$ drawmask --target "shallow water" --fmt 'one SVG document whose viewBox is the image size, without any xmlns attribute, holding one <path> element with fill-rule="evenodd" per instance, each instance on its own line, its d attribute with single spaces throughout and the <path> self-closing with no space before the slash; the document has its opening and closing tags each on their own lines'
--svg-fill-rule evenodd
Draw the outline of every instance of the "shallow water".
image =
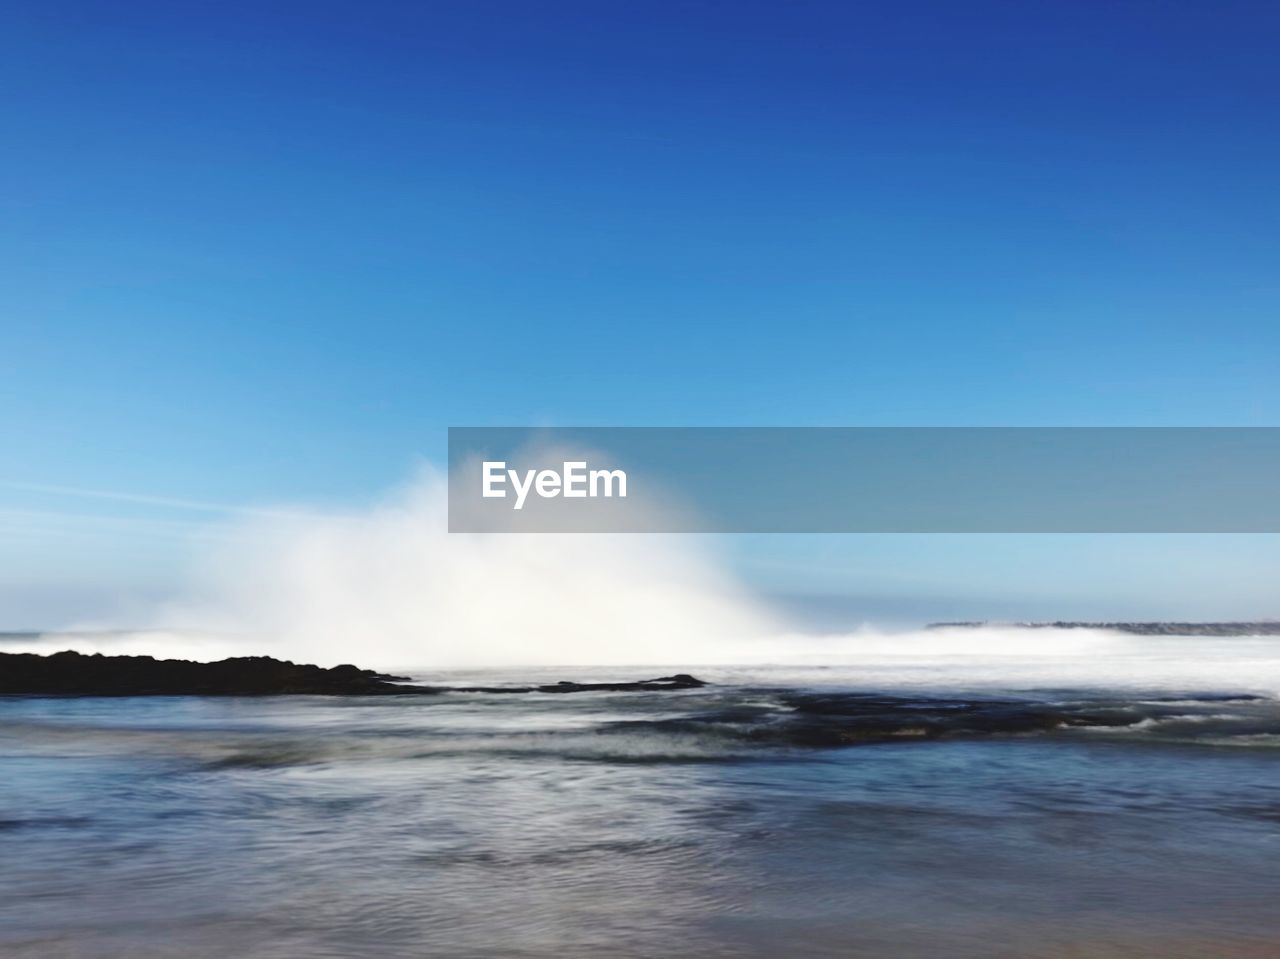
<svg viewBox="0 0 1280 959">
<path fill-rule="evenodd" d="M 919 957 L 1274 956 L 1280 951 L 1280 700 L 1238 688 L 973 690 L 967 703 L 1012 696 L 1054 715 L 1103 717 L 1110 725 L 1055 724 L 1014 734 L 948 726 L 955 708 L 937 700 L 962 693 L 840 670 L 701 670 L 718 685 L 686 692 L 507 696 L 474 694 L 359 699 L 291 698 L 6 699 L 0 708 L 0 954 L 45 957 L 480 957 L 815 956 Z M 841 729 L 864 708 L 855 693 L 892 691 L 938 726 L 930 734 L 815 746 L 796 730 Z M 554 670 L 555 678 L 637 678 L 647 671 Z M 545 679 L 528 672 L 419 677 L 443 681 Z M 858 708 L 806 714 L 814 695 Z"/>
</svg>

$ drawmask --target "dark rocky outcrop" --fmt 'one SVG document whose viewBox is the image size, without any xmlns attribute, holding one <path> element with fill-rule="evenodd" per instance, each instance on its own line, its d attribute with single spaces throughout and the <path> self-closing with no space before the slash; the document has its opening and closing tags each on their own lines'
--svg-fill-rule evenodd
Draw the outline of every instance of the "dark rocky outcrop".
<svg viewBox="0 0 1280 959">
<path fill-rule="evenodd" d="M 0 694 L 105 696 L 192 695 L 395 695 L 455 692 L 516 693 L 567 693 L 601 691 L 660 691 L 698 688 L 706 684 L 687 673 L 633 682 L 595 683 L 562 682 L 548 685 L 488 687 L 438 687 L 406 684 L 405 677 L 392 676 L 346 664 L 328 668 L 279 660 L 269 657 L 239 657 L 208 663 L 179 660 L 159 660 L 149 656 L 120 656 L 88 655 L 67 651 L 46 656 L 27 653 L 0 653 Z"/>
<path fill-rule="evenodd" d="M 706 686 L 706 682 L 685 673 L 681 673 L 652 679 L 627 682 L 586 683 L 563 681 L 557 683 L 532 686 L 472 687 L 450 687 L 446 691 L 455 692 L 496 693 L 567 693 L 601 691 L 665 691 L 700 688 Z"/>
<path fill-rule="evenodd" d="M 346 664 L 327 669 L 264 657 L 238 657 L 207 663 L 178 660 L 159 660 L 149 656 L 120 656 L 88 655 L 67 651 L 45 656 L 34 654 L 0 654 L 0 693 L 17 694 L 120 696 L 163 695 L 273 695 L 277 694 L 378 695 L 435 692 L 427 687 L 397 685 L 394 677 Z"/>
</svg>

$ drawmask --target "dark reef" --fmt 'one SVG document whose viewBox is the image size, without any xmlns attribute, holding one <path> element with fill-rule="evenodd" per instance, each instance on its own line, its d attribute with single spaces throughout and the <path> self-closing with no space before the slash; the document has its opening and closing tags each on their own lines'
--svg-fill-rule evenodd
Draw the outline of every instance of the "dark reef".
<svg viewBox="0 0 1280 959">
<path fill-rule="evenodd" d="M 394 677 L 344 664 L 329 669 L 265 657 L 238 657 L 207 663 L 178 660 L 158 660 L 149 656 L 120 656 L 88 655 L 67 651 L 46 656 L 20 653 L 0 654 L 0 693 L 27 694 L 118 696 L 161 695 L 261 695 L 284 694 L 367 695 L 431 692 L 428 688 L 397 685 Z"/>
<path fill-rule="evenodd" d="M 46 656 L 28 653 L 0 653 L 0 694 L 95 696 L 198 695 L 394 695 L 457 692 L 505 693 L 565 693 L 599 691 L 661 691 L 697 688 L 706 684 L 686 673 L 635 682 L 604 683 L 561 683 L 533 686 L 471 687 L 438 687 L 406 684 L 405 677 L 392 676 L 346 664 L 327 669 L 263 656 L 231 658 L 208 663 L 179 660 L 159 660 L 149 656 L 109 656 L 65 651 Z"/>
<path fill-rule="evenodd" d="M 1275 728 L 1274 713 L 1266 712 L 1263 698 L 1248 694 L 1195 695 L 1192 699 L 1179 698 L 1135 700 L 1096 698 L 1056 701 L 1021 698 L 974 698 L 912 697 L 841 691 L 817 692 L 760 689 L 760 699 L 771 698 L 788 709 L 784 713 L 761 703 L 739 704 L 660 719 L 619 720 L 611 724 L 612 730 L 632 734 L 650 729 L 702 738 L 715 737 L 728 743 L 807 748 L 827 748 L 964 739 L 1009 738 L 1047 734 L 1070 735 L 1079 729 L 1146 730 L 1148 736 L 1175 740 L 1205 736 L 1267 733 Z M 1222 716 L 1225 703 L 1231 703 L 1234 715 Z"/>
<path fill-rule="evenodd" d="M 484 693 L 570 693 L 588 691 L 661 691 L 700 688 L 706 686 L 706 682 L 684 673 L 647 680 L 624 682 L 584 683 L 561 681 L 557 683 L 532 686 L 466 687 L 447 687 L 444 691 Z"/>
<path fill-rule="evenodd" d="M 796 712 L 786 727 L 785 738 L 794 745 L 833 746 L 887 741 L 998 734 L 1026 734 L 1070 727 L 1123 727 L 1137 724 L 1149 715 L 1095 703 L 1060 705 L 1028 700 L 988 700 L 896 697 L 867 694 L 836 693 L 830 694 L 796 694 L 783 698 Z"/>
</svg>

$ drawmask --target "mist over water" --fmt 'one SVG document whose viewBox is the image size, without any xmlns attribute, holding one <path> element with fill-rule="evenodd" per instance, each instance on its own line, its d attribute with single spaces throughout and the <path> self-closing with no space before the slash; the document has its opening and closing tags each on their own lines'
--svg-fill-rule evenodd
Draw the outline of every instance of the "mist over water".
<svg viewBox="0 0 1280 959">
<path fill-rule="evenodd" d="M 698 538 L 651 535 L 450 535 L 447 531 L 447 490 L 443 476 L 425 471 L 416 481 L 366 513 L 257 517 L 234 527 L 198 570 L 186 594 L 158 611 L 145 632 L 110 638 L 77 637 L 75 647 L 201 658 L 255 652 L 329 665 L 352 660 L 376 667 L 634 663 L 736 661 L 782 629 L 769 611 L 750 597 Z"/>
<path fill-rule="evenodd" d="M 858 623 L 842 634 L 804 632 L 749 592 L 702 537 L 662 535 L 476 535 L 447 533 L 447 488 L 443 475 L 429 470 L 367 512 L 256 515 L 231 527 L 195 573 L 183 595 L 158 610 L 144 628 L 47 636 L 38 646 L 199 659 L 264 654 L 325 665 L 351 661 L 368 667 L 405 670 L 512 669 L 546 666 L 720 666 L 736 681 L 756 681 L 751 667 L 770 665 L 769 676 L 807 684 L 919 689 L 1033 689 L 1040 688 L 1221 689 L 1280 695 L 1280 644 L 1272 637 L 1200 637 L 1136 636 L 1102 631 L 997 627 L 889 632 Z"/>
</svg>

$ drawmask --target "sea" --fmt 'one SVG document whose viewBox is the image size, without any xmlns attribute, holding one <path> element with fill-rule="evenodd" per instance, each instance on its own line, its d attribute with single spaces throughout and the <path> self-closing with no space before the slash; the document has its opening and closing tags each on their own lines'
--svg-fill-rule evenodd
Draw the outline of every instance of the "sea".
<svg viewBox="0 0 1280 959">
<path fill-rule="evenodd" d="M 1280 641 L 1273 637 L 1137 637 L 1037 656 L 928 650 L 902 657 L 883 650 L 842 662 L 437 671 L 407 663 L 403 671 L 420 683 L 497 686 L 559 680 L 612 681 L 691 671 L 709 686 L 663 692 L 461 693 L 383 697 L 76 698 L 0 697 L 0 953 L 3 957 L 317 959 L 396 957 L 637 959 L 641 957 L 955 959 L 1187 959 L 1280 957 Z"/>
</svg>

